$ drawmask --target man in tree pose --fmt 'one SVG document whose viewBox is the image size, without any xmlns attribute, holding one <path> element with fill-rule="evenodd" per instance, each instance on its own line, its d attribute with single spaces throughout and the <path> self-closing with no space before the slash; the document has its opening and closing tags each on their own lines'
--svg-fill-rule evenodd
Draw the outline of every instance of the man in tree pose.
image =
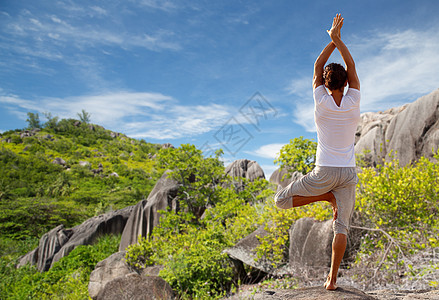
<svg viewBox="0 0 439 300">
<path fill-rule="evenodd" d="M 333 21 L 331 29 L 327 31 L 332 41 L 323 50 L 314 64 L 313 91 L 315 106 L 315 118 L 318 140 L 315 169 L 301 179 L 290 184 L 275 195 L 276 204 L 279 208 L 286 209 L 305 205 L 319 201 L 328 201 L 332 205 L 334 217 L 333 224 L 334 236 L 332 247 L 331 269 L 324 285 L 327 290 L 335 290 L 338 270 L 346 248 L 348 231 L 355 204 L 355 187 L 358 181 L 355 166 L 354 144 L 356 127 L 360 117 L 360 83 L 356 71 L 354 61 L 346 45 L 342 42 L 340 33 L 344 19 L 338 13 Z M 331 63 L 324 68 L 325 64 L 336 47 L 339 51 L 346 65 L 346 69 L 339 64 Z M 344 89 L 348 83 L 349 87 L 344 96 Z"/>
</svg>

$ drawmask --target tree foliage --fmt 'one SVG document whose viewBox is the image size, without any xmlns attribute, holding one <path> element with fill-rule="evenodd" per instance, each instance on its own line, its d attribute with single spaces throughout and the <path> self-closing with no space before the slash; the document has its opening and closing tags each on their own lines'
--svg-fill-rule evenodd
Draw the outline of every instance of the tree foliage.
<svg viewBox="0 0 439 300">
<path fill-rule="evenodd" d="M 39 114 L 37 113 L 28 112 L 27 114 L 28 118 L 27 117 L 26 122 L 28 122 L 28 129 L 32 129 L 41 128 L 40 120 L 39 118 Z"/>
<path fill-rule="evenodd" d="M 218 186 L 223 183 L 225 179 L 224 167 L 222 162 L 218 158 L 222 153 L 218 152 L 215 157 L 204 157 L 201 150 L 197 149 L 194 145 L 185 144 L 177 148 L 171 148 L 161 149 L 158 154 L 158 162 L 161 167 L 171 170 L 168 176 L 180 183 L 179 196 L 179 201 L 182 209 L 191 213 L 197 220 L 202 216 L 206 207 L 215 205 L 218 201 Z"/>
<path fill-rule="evenodd" d="M 87 112 L 83 109 L 82 109 L 81 113 L 77 113 L 78 116 L 80 121 L 86 124 L 90 122 L 91 118 L 91 114 Z"/>
<path fill-rule="evenodd" d="M 306 139 L 299 137 L 290 140 L 289 144 L 283 146 L 280 151 L 279 155 L 274 162 L 279 165 L 283 169 L 290 171 L 297 171 L 303 174 L 307 173 L 314 169 L 315 165 L 315 157 L 316 153 L 317 143 L 312 140 Z"/>
</svg>

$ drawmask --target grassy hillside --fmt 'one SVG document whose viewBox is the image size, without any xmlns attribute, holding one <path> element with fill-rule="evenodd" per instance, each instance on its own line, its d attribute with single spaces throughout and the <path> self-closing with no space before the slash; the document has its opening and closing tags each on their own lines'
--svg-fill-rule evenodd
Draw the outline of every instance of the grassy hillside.
<svg viewBox="0 0 439 300">
<path fill-rule="evenodd" d="M 1 237 L 17 239 L 39 236 L 51 228 L 61 223 L 68 227 L 75 225 L 90 217 L 112 209 L 122 208 L 136 203 L 147 196 L 162 172 L 157 166 L 154 157 L 162 145 L 148 143 L 143 140 L 135 140 L 95 125 L 83 123 L 72 119 L 67 120 L 63 119 L 55 124 L 25 131 L 17 130 L 5 132 L 1 135 L 0 152 L 0 225 Z"/>
</svg>

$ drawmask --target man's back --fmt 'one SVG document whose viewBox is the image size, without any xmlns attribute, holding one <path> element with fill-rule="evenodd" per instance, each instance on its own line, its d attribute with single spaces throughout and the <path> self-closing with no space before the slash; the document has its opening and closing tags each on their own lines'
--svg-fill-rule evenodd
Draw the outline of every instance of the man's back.
<svg viewBox="0 0 439 300">
<path fill-rule="evenodd" d="M 355 133 L 360 116 L 360 90 L 350 88 L 347 93 L 343 97 L 339 107 L 337 105 L 331 95 L 328 94 L 324 86 L 320 85 L 314 90 L 315 112 L 315 120 L 317 129 L 318 141 L 316 165 L 323 166 L 346 167 L 355 167 L 354 143 L 355 139 Z"/>
</svg>

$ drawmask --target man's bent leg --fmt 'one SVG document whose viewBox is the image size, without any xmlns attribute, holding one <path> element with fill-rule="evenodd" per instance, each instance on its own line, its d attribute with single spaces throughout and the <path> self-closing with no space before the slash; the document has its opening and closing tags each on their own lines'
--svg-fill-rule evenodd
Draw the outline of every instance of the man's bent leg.
<svg viewBox="0 0 439 300">
<path fill-rule="evenodd" d="M 275 197 L 275 202 L 277 207 L 284 209 L 288 209 L 293 207 L 297 207 L 320 201 L 326 201 L 330 203 L 332 207 L 333 211 L 333 220 L 337 219 L 337 208 L 336 199 L 332 192 L 328 192 L 322 195 L 314 196 L 290 196 L 283 198 L 278 194 Z"/>
<path fill-rule="evenodd" d="M 326 201 L 330 203 L 332 207 L 333 213 L 333 220 L 335 221 L 337 218 L 338 211 L 336 201 L 336 199 L 332 192 L 330 192 L 317 196 L 293 196 L 293 202 L 292 200 L 293 207 L 297 207 L 320 201 Z"/>
</svg>

